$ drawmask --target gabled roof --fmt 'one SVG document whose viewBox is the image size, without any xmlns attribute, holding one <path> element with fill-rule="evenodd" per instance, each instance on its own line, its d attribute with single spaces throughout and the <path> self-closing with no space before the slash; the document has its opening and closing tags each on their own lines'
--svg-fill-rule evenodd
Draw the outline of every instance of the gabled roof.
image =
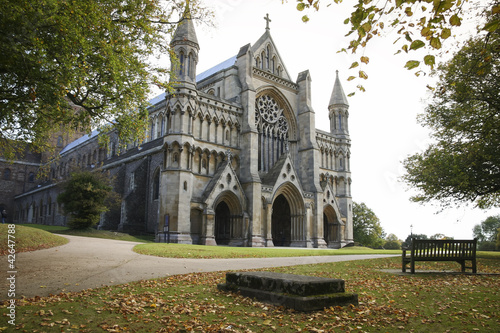
<svg viewBox="0 0 500 333">
<path fill-rule="evenodd" d="M 261 179 L 262 183 L 262 184 L 267 185 L 274 186 L 278 179 L 281 174 L 281 171 L 287 159 L 288 154 L 282 154 L 278 160 L 272 167 L 266 175 Z"/>
<path fill-rule="evenodd" d="M 230 192 L 240 199 L 241 207 L 243 211 L 246 211 L 246 196 L 231 163 L 231 158 L 227 157 L 218 167 L 215 173 L 202 194 L 202 198 L 207 205 L 210 206 L 214 204 L 218 196 L 224 193 Z"/>
<path fill-rule="evenodd" d="M 263 34 L 251 48 L 252 51 L 255 55 L 260 48 L 268 43 L 270 43 L 271 44 L 275 54 L 276 54 L 278 58 L 278 62 L 282 65 L 284 74 L 283 77 L 288 80 L 291 80 L 291 77 L 280 54 L 277 47 L 273 40 L 269 29 L 266 29 L 265 33 Z"/>
</svg>

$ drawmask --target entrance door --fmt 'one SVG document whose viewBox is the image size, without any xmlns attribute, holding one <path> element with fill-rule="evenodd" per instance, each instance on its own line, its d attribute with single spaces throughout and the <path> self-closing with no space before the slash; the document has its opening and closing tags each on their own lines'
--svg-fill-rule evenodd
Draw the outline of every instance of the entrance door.
<svg viewBox="0 0 500 333">
<path fill-rule="evenodd" d="M 217 205 L 215 212 L 215 238 L 217 245 L 228 245 L 231 237 L 230 232 L 230 211 L 228 205 L 224 202 L 222 202 Z"/>
<path fill-rule="evenodd" d="M 327 207 L 323 215 L 323 223 L 324 239 L 327 243 L 328 244 L 339 241 L 339 232 L 338 228 L 339 226 L 337 222 L 336 221 L 336 215 L 332 208 L 328 209 Z"/>
<path fill-rule="evenodd" d="M 273 242 L 275 246 L 290 246 L 291 240 L 291 217 L 290 208 L 289 204 L 287 200 L 283 195 L 279 195 L 275 200 L 273 204 L 272 213 L 272 232 Z"/>
</svg>

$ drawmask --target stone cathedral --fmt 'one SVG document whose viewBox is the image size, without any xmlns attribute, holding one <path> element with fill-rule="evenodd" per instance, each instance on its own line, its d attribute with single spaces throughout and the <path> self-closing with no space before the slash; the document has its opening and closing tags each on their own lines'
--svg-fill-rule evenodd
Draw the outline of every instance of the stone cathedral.
<svg viewBox="0 0 500 333">
<path fill-rule="evenodd" d="M 308 70 L 299 73 L 296 82 L 292 80 L 273 40 L 267 16 L 266 30 L 254 44 L 244 45 L 230 58 L 202 73 L 197 73 L 198 58 L 202 57 L 193 22 L 188 18 L 179 25 L 171 43 L 179 59 L 177 83 L 173 94 L 165 93 L 153 99 L 149 111 L 150 120 L 147 138 L 142 144 L 120 149 L 115 137 L 111 133 L 111 145 L 106 149 L 98 147 L 97 132 L 63 144 L 57 162 L 52 162 L 50 179 L 17 194 L 10 208 L 15 223 L 66 224 L 57 204 L 57 181 L 66 178 L 73 167 L 109 171 L 116 179 L 115 189 L 122 197 L 121 206 L 103 215 L 98 227 L 104 229 L 156 233 L 156 241 L 194 244 L 265 247 L 277 246 L 331 248 L 340 248 L 353 242 L 350 154 L 350 141 L 348 125 L 348 103 L 337 74 L 330 100 L 324 111 L 329 113 L 330 132 L 315 129 L 315 113 L 311 105 L 311 78 Z"/>
</svg>

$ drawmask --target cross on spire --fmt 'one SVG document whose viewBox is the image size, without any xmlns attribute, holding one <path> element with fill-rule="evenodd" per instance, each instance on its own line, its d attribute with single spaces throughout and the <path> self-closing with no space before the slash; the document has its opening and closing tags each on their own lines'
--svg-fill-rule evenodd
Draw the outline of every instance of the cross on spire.
<svg viewBox="0 0 500 333">
<path fill-rule="evenodd" d="M 269 26 L 269 22 L 271 22 L 271 18 L 270 20 L 269 15 L 268 12 L 264 18 L 266 21 L 266 30 L 270 30 Z"/>
</svg>

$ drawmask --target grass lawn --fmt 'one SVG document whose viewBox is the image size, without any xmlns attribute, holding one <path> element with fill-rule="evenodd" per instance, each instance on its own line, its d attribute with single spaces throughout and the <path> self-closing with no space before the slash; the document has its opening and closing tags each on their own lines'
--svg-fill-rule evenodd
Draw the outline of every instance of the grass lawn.
<svg viewBox="0 0 500 333">
<path fill-rule="evenodd" d="M 500 314 L 498 308 L 500 300 L 500 277 L 496 275 L 430 274 L 401 275 L 385 272 L 380 269 L 400 270 L 400 257 L 266 269 L 273 271 L 345 279 L 347 291 L 358 293 L 360 304 L 356 307 L 332 308 L 310 313 L 302 313 L 262 303 L 230 293 L 217 291 L 216 284 L 224 282 L 224 272 L 188 274 L 82 291 L 74 293 L 64 293 L 49 297 L 17 300 L 15 326 L 7 325 L 8 316 L 0 326 L 0 330 L 12 332 L 301 332 L 495 332 L 500 324 Z M 478 259 L 478 272 L 500 274 L 500 259 Z M 443 270 L 459 270 L 460 265 L 455 263 L 420 263 L 416 269 Z M 7 301 L 0 308 L 1 315 L 5 317 Z"/>
<path fill-rule="evenodd" d="M 22 225 L 15 225 L 15 228 L 8 228 L 9 224 L 0 224 L 0 256 L 8 254 L 9 247 L 8 246 L 9 242 L 8 241 L 9 230 L 12 230 L 10 234 L 13 238 L 11 236 L 10 240 L 15 242 L 14 248 L 16 253 L 38 250 L 66 244 L 68 241 L 65 237 L 58 236 L 46 231 L 32 228 Z"/>
<path fill-rule="evenodd" d="M 225 279 L 225 272 L 188 274 L 137 282 L 45 297 L 16 299 L 16 315 L 14 325 L 9 324 L 6 294 L 0 297 L 0 317 L 5 318 L 0 325 L 0 331 L 15 332 L 298 332 L 413 332 L 495 332 L 500 325 L 500 252 L 478 252 L 478 272 L 498 275 L 473 275 L 438 273 L 409 274 L 403 275 L 397 274 L 401 268 L 400 257 L 265 269 L 270 271 L 344 279 L 347 291 L 358 293 L 360 304 L 356 307 L 336 307 L 310 313 L 302 313 L 262 303 L 234 294 L 218 291 L 216 285 Z M 199 258 L 283 256 L 382 253 L 401 253 L 361 248 L 346 248 L 339 250 L 239 248 L 170 244 L 141 244 L 135 250 L 153 255 Z M 62 227 L 52 227 L 33 225 L 16 225 L 16 250 L 22 247 L 32 251 L 37 246 L 47 247 L 52 239 L 62 239 L 49 232 L 70 232 Z M 459 271 L 460 264 L 445 262 L 417 263 L 417 270 Z M 96 236 L 117 239 L 114 233 L 93 230 L 78 236 Z M 7 225 L 0 225 L 2 247 L 6 243 Z"/>
<path fill-rule="evenodd" d="M 24 226 L 35 228 L 47 231 L 52 233 L 69 235 L 87 237 L 102 238 L 136 242 L 145 243 L 150 242 L 154 242 L 154 235 L 133 235 L 125 233 L 112 231 L 101 230 L 93 229 L 93 228 L 82 230 L 73 230 L 67 227 L 63 226 L 54 226 L 35 224 L 21 224 Z"/>
<path fill-rule="evenodd" d="M 362 247 L 349 247 L 337 250 L 329 249 L 266 248 L 237 247 L 217 246 L 189 245 L 183 244 L 150 243 L 148 244 L 139 244 L 134 247 L 134 251 L 138 253 L 143 254 L 163 257 L 180 258 L 252 258 L 277 257 L 319 256 L 324 255 L 339 255 L 362 254 L 401 254 L 401 250 L 378 250 Z"/>
</svg>

